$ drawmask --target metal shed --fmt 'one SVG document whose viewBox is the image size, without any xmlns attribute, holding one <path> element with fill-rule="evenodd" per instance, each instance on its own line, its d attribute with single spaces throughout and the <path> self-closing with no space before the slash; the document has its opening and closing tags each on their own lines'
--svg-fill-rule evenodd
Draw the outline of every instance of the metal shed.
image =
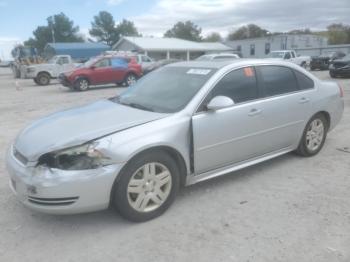
<svg viewBox="0 0 350 262">
<path fill-rule="evenodd" d="M 110 50 L 110 46 L 107 45 L 102 43 L 92 43 L 89 42 L 85 43 L 49 43 L 45 46 L 44 51 L 44 55 L 47 59 L 55 55 L 70 55 L 73 59 L 78 60 L 86 60 L 94 56 L 100 55 L 101 53 L 105 51 Z"/>
</svg>

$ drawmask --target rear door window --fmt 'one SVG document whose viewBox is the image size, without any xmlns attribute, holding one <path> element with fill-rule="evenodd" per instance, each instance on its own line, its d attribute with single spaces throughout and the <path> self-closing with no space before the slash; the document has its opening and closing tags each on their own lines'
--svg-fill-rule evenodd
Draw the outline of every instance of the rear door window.
<svg viewBox="0 0 350 262">
<path fill-rule="evenodd" d="M 126 58 L 116 57 L 111 59 L 111 64 L 112 68 L 121 69 L 126 69 L 128 66 L 128 62 Z"/>
<path fill-rule="evenodd" d="M 258 69 L 260 73 L 260 86 L 262 87 L 263 91 L 265 97 L 279 95 L 293 92 L 298 91 L 298 87 L 297 83 L 296 78 L 293 72 L 290 68 L 281 66 L 259 66 Z"/>
<path fill-rule="evenodd" d="M 300 91 L 301 90 L 312 89 L 314 86 L 314 81 L 308 77 L 304 74 L 300 72 L 295 70 L 295 76 L 296 76 Z"/>
</svg>

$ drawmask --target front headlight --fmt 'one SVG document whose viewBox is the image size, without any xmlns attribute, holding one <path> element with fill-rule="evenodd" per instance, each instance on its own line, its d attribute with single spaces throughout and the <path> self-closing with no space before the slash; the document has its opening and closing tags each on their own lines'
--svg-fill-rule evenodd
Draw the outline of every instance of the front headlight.
<svg viewBox="0 0 350 262">
<path fill-rule="evenodd" d="M 39 158 L 38 165 L 45 165 L 51 168 L 55 168 L 65 170 L 79 170 L 94 169 L 98 168 L 102 166 L 113 164 L 110 158 L 106 156 L 100 151 L 96 149 L 97 143 L 88 143 L 83 145 L 66 149 L 45 154 Z"/>
</svg>

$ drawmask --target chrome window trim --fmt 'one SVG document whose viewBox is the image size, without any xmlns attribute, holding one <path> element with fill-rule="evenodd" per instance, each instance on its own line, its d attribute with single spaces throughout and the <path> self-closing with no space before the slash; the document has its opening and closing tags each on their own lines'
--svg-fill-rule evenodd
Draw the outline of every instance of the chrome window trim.
<svg viewBox="0 0 350 262">
<path fill-rule="evenodd" d="M 267 64 L 250 65 L 246 65 L 233 68 L 234 69 L 231 68 L 224 74 L 213 83 L 210 87 L 206 93 L 202 98 L 200 102 L 196 107 L 193 114 L 191 115 L 193 116 L 205 113 L 208 111 L 198 111 L 200 107 L 209 94 L 217 84 L 220 81 L 228 74 L 236 70 L 237 70 L 248 67 L 254 67 L 255 73 L 257 73 L 256 72 L 255 68 L 259 66 L 277 66 L 284 67 L 288 68 L 293 71 L 294 77 L 296 78 L 294 71 L 296 69 L 283 65 L 278 65 L 266 63 Z M 315 91 L 316 89 L 315 80 L 306 75 L 302 72 L 298 70 L 299 72 L 303 74 L 307 77 L 311 79 L 314 83 L 313 87 L 308 89 L 298 89 L 299 90 L 291 92 L 280 94 L 279 94 L 272 96 L 260 97 L 256 99 L 243 102 L 239 103 L 236 103 L 230 107 L 224 108 L 226 109 L 245 104 L 259 101 L 266 100 L 283 96 L 290 95 L 307 91 Z M 257 86 L 259 90 L 258 82 L 258 78 L 256 74 L 257 85 Z M 299 83 L 298 85 L 297 79 L 295 79 L 297 84 L 299 88 Z"/>
</svg>

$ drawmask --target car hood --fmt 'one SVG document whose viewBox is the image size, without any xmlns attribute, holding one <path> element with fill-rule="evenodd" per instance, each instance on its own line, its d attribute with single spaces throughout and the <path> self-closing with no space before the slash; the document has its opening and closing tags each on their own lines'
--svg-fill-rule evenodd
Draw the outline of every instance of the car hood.
<svg viewBox="0 0 350 262">
<path fill-rule="evenodd" d="M 82 144 L 100 137 L 123 130 L 165 117 L 169 114 L 164 114 L 146 111 L 133 108 L 115 103 L 109 100 L 102 100 L 91 104 L 59 112 L 50 115 L 36 121 L 21 132 L 18 136 L 14 144 L 15 149 L 26 157 L 28 161 L 36 161 L 42 154 L 61 149 Z"/>
</svg>

